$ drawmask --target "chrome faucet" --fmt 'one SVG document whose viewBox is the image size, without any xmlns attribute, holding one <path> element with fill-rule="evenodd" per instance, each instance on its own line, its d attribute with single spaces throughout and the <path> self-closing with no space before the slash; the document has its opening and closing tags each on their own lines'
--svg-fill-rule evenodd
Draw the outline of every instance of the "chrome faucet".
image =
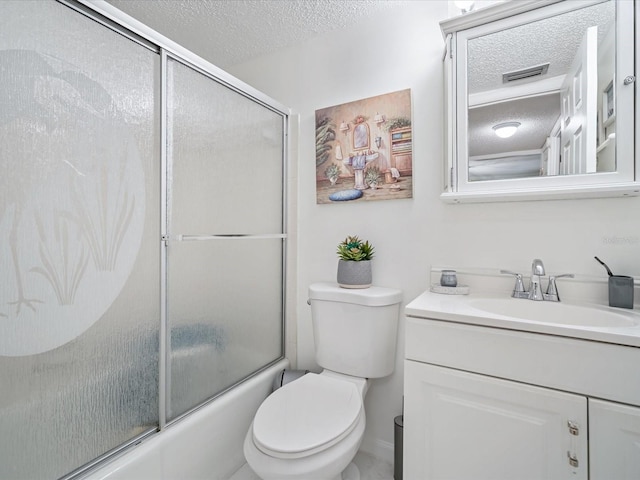
<svg viewBox="0 0 640 480">
<path fill-rule="evenodd" d="M 531 275 L 529 289 L 529 294 L 528 299 L 536 301 L 543 301 L 544 299 L 540 282 L 540 277 L 545 275 L 545 271 L 543 263 L 540 259 L 534 259 L 532 263 L 531 271 Z"/>
<path fill-rule="evenodd" d="M 522 274 L 506 270 L 499 270 L 503 274 L 510 274 L 516 276 L 516 282 L 511 296 L 514 298 L 523 298 L 538 301 L 546 301 L 559 302 L 560 298 L 557 290 L 556 279 L 566 277 L 573 278 L 574 274 L 566 274 L 551 276 L 550 275 L 546 293 L 542 293 L 541 277 L 545 276 L 545 269 L 542 260 L 538 259 L 534 259 L 532 263 L 529 289 L 525 291 Z"/>
</svg>

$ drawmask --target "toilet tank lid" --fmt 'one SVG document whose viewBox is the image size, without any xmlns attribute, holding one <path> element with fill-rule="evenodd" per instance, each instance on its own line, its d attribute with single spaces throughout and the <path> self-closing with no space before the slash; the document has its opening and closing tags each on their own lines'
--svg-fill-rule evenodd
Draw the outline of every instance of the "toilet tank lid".
<svg viewBox="0 0 640 480">
<path fill-rule="evenodd" d="M 367 306 L 382 306 L 398 304 L 402 301 L 402 291 L 397 289 L 374 286 L 362 289 L 349 289 L 340 287 L 337 283 L 325 282 L 314 283 L 309 286 L 309 299 L 349 303 Z"/>
</svg>

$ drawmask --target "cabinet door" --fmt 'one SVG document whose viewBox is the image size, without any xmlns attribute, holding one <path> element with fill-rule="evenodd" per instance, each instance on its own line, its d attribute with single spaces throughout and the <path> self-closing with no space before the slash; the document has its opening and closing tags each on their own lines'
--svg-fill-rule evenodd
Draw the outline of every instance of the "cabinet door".
<svg viewBox="0 0 640 480">
<path fill-rule="evenodd" d="M 589 447 L 591 480 L 636 480 L 640 478 L 640 408 L 628 406 L 602 401 L 589 399 L 590 441 Z"/>
<path fill-rule="evenodd" d="M 405 478 L 427 480 L 536 480 L 587 479 L 587 401 L 585 397 L 406 360 L 405 365 L 404 461 Z M 568 423 L 575 427 L 571 432 Z"/>
</svg>

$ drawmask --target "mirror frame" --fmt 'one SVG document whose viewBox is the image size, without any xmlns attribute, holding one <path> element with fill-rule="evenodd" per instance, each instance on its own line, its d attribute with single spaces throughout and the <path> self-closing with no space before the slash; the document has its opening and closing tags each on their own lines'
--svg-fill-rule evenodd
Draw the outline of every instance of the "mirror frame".
<svg viewBox="0 0 640 480">
<path fill-rule="evenodd" d="M 620 59 L 622 55 L 631 55 L 631 63 L 639 64 L 640 48 L 616 48 L 616 59 L 615 86 L 617 92 L 616 107 L 617 125 L 616 130 L 616 171 L 573 175 L 566 175 L 468 182 L 467 124 L 468 99 L 466 81 L 466 46 L 468 41 L 474 38 L 610 0 L 584 0 L 580 2 L 560 0 L 528 0 L 502 3 L 444 21 L 440 23 L 446 46 L 444 58 L 445 125 L 445 148 L 444 190 L 440 198 L 447 203 L 488 202 L 530 200 L 633 196 L 640 196 L 639 170 L 640 157 L 635 146 L 640 130 L 635 118 L 640 118 L 640 105 L 634 109 L 637 81 L 628 86 L 623 84 L 625 77 L 636 74 L 628 69 L 622 71 Z M 634 19 L 640 16 L 634 2 L 612 0 L 617 2 L 616 25 L 616 44 L 621 45 L 621 38 L 634 38 L 633 46 L 637 43 L 634 34 Z"/>
<path fill-rule="evenodd" d="M 370 146 L 370 132 L 369 125 L 365 122 L 355 123 L 353 128 L 352 139 L 353 149 L 354 151 L 369 150 Z M 356 140 L 357 138 L 365 143 L 359 144 L 361 143 L 356 144 Z M 359 135 L 358 131 L 362 132 Z"/>
</svg>

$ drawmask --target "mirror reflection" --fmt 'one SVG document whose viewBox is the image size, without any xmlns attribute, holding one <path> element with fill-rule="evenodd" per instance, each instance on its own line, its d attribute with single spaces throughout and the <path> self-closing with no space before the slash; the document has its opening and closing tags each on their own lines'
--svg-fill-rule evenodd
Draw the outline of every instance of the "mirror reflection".
<svg viewBox="0 0 640 480">
<path fill-rule="evenodd" d="M 616 171 L 615 134 L 615 94 L 613 81 L 615 70 L 615 32 L 616 4 L 611 0 L 526 24 L 470 39 L 467 44 L 468 122 L 469 181 L 475 181 L 608 172 Z"/>
<path fill-rule="evenodd" d="M 353 146 L 354 150 L 369 149 L 369 136 L 370 138 L 369 129 L 367 123 L 359 123 L 355 125 L 353 135 Z"/>
</svg>

